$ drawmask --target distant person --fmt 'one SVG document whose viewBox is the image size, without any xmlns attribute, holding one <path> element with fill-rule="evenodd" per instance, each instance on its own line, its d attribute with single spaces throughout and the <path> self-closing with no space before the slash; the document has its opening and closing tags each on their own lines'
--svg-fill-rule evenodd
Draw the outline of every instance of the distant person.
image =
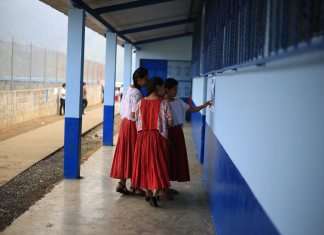
<svg viewBox="0 0 324 235">
<path fill-rule="evenodd" d="M 123 194 L 129 194 L 129 191 L 126 186 L 126 180 L 132 177 L 132 172 L 133 156 L 137 135 L 135 117 L 135 109 L 138 102 L 143 96 L 141 88 L 146 85 L 148 78 L 148 72 L 145 68 L 139 67 L 133 74 L 133 85 L 131 85 L 125 94 L 125 96 L 121 102 L 120 107 L 121 122 L 119 132 L 117 143 L 112 164 L 110 175 L 111 177 L 119 180 L 116 186 L 116 192 Z M 145 195 L 145 192 L 139 189 L 133 187 L 129 187 L 133 194 L 138 195 Z"/>
<path fill-rule="evenodd" d="M 177 98 L 178 86 L 178 82 L 172 78 L 166 79 L 164 84 L 166 92 L 166 98 L 170 103 L 172 107 L 173 126 L 169 128 L 169 155 L 170 159 L 169 164 L 169 173 L 170 181 L 176 181 L 181 182 L 190 181 L 190 177 L 188 163 L 187 152 L 186 148 L 184 135 L 183 130 L 183 125 L 185 118 L 186 112 L 197 112 L 211 105 L 211 101 L 206 102 L 202 105 L 194 107 L 192 107 L 186 103 L 180 98 Z M 177 190 L 171 189 L 171 192 L 176 194 Z"/>
<path fill-rule="evenodd" d="M 102 96 L 102 101 L 100 102 L 104 103 L 104 85 L 101 85 L 101 89 L 102 93 L 101 92 Z"/>
<path fill-rule="evenodd" d="M 85 108 L 86 108 L 88 104 L 87 95 L 86 83 L 84 81 L 83 83 L 83 112 L 81 113 L 85 114 Z"/>
<path fill-rule="evenodd" d="M 120 102 L 122 100 L 123 94 L 123 86 L 122 84 L 119 90 L 120 94 Z"/>
<path fill-rule="evenodd" d="M 65 104 L 66 94 L 65 83 L 63 83 L 59 93 L 60 103 L 59 114 L 62 115 L 62 108 L 63 110 L 65 115 Z"/>
</svg>

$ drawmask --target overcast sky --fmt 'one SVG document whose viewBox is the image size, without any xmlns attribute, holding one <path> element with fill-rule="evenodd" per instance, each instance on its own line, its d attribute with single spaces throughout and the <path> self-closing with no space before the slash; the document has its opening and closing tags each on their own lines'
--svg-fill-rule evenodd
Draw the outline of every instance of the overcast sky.
<svg viewBox="0 0 324 235">
<path fill-rule="evenodd" d="M 33 43 L 34 46 L 45 47 L 49 49 L 66 53 L 67 41 L 67 29 L 68 19 L 66 15 L 37 0 L 0 0 L 0 40 L 5 41 L 11 41 L 13 37 L 15 42 L 28 44 Z M 97 33 L 87 28 L 86 27 L 85 36 L 85 58 L 104 63 L 105 53 L 105 38 Z M 123 48 L 119 46 L 117 48 L 117 65 L 123 64 Z M 117 66 L 117 80 L 121 81 L 123 72 L 121 67 Z"/>
</svg>

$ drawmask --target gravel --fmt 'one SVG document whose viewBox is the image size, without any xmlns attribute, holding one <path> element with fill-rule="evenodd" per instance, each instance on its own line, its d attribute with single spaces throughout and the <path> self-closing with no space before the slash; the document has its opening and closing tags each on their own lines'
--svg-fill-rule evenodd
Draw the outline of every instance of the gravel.
<svg viewBox="0 0 324 235">
<path fill-rule="evenodd" d="M 62 148 L 57 151 L 49 156 L 48 156 L 14 178 L 0 188 L 0 231 L 2 231 L 13 222 L 13 220 L 22 214 L 37 201 L 41 199 L 45 194 L 51 191 L 63 178 L 63 158 L 64 148 Z M 93 153 L 102 146 L 102 124 L 83 135 L 81 145 L 81 164 L 88 159 L 91 155 Z M 115 121 L 115 135 L 119 128 L 120 116 L 116 116 Z"/>
</svg>

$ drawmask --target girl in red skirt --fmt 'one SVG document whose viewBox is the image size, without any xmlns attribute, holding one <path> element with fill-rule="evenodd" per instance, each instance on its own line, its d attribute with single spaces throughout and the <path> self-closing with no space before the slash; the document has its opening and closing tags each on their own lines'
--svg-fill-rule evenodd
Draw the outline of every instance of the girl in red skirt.
<svg viewBox="0 0 324 235">
<path fill-rule="evenodd" d="M 167 148 L 168 126 L 172 126 L 171 109 L 169 102 L 165 99 L 163 99 L 165 92 L 162 78 L 155 77 L 148 81 L 148 96 L 140 100 L 135 113 L 137 130 L 138 132 L 134 155 L 134 159 L 132 181 L 133 186 L 142 188 L 146 193 L 146 200 L 149 201 L 151 206 L 156 207 L 158 206 L 157 202 L 159 191 L 170 186 L 167 164 Z"/>
<path fill-rule="evenodd" d="M 147 79 L 147 69 L 140 67 L 134 72 L 133 77 L 133 83 L 127 91 L 122 100 L 120 106 L 121 123 L 118 138 L 111 169 L 110 176 L 113 178 L 120 179 L 116 186 L 116 191 L 123 194 L 130 194 L 126 186 L 126 180 L 132 176 L 132 166 L 134 150 L 137 135 L 135 119 L 135 109 L 137 102 L 144 96 L 140 90 L 141 87 L 145 86 Z M 131 187 L 134 193 L 141 193 L 136 189 Z"/>
<path fill-rule="evenodd" d="M 169 151 L 170 163 L 168 168 L 169 170 L 169 176 L 171 181 L 176 181 L 181 182 L 190 181 L 190 176 L 189 171 L 187 154 L 184 135 L 182 127 L 185 119 L 186 112 L 197 112 L 211 105 L 211 101 L 206 102 L 202 105 L 195 107 L 191 107 L 180 98 L 176 98 L 178 89 L 178 83 L 174 78 L 169 78 L 165 80 L 166 97 L 169 101 L 172 107 L 173 126 L 169 128 Z M 178 192 L 173 189 L 172 188 L 172 192 L 176 194 Z"/>
</svg>

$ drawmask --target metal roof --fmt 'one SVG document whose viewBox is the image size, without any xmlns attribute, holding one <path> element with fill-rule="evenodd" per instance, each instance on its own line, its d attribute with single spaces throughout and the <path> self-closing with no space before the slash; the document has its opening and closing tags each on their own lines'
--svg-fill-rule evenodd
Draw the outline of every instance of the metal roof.
<svg viewBox="0 0 324 235">
<path fill-rule="evenodd" d="M 145 43 L 192 35 L 195 22 L 199 15 L 204 0 L 140 0 L 138 1 L 116 0 L 39 0 L 67 15 L 69 9 L 74 6 L 86 10 L 86 26 L 104 36 L 107 31 L 116 32 L 118 36 L 118 43 L 121 44 L 126 41 L 136 46 Z"/>
</svg>

